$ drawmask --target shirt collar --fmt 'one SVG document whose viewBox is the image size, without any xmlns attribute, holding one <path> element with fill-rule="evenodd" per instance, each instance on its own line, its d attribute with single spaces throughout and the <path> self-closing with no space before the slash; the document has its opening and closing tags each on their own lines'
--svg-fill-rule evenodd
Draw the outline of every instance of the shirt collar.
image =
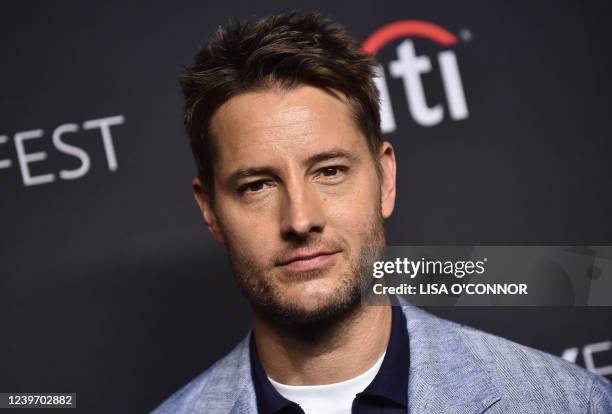
<svg viewBox="0 0 612 414">
<path fill-rule="evenodd" d="M 299 405 L 284 398 L 273 386 L 266 375 L 259 358 L 253 333 L 251 334 L 249 346 L 251 365 L 251 373 L 256 395 L 258 413 L 276 413 L 286 408 Z"/>
<path fill-rule="evenodd" d="M 385 357 L 379 370 L 374 379 L 366 389 L 357 396 L 369 398 L 382 398 L 407 408 L 408 375 L 410 366 L 409 359 L 409 343 L 406 319 L 400 306 L 392 306 L 392 324 L 390 337 Z M 258 412 L 269 413 L 275 413 L 290 407 L 300 407 L 295 403 L 288 400 L 278 393 L 268 379 L 259 359 L 254 336 L 251 335 L 249 346 L 251 365 L 251 373 L 256 395 Z"/>
<path fill-rule="evenodd" d="M 370 384 L 360 395 L 385 398 L 406 408 L 408 404 L 408 375 L 410 366 L 409 351 L 409 340 L 407 330 L 407 324 L 405 316 L 400 306 L 392 306 L 392 325 L 390 338 L 385 357 L 379 371 L 374 379 Z"/>
</svg>

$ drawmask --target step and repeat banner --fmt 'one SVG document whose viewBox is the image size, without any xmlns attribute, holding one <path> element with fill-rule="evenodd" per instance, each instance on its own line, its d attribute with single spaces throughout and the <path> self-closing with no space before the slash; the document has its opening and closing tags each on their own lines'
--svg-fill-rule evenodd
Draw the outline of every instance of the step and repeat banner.
<svg viewBox="0 0 612 414">
<path fill-rule="evenodd" d="M 611 11 L 606 2 L 494 2 L 248 1 L 231 0 L 222 2 L 145 3 L 103 2 L 16 2 L 3 4 L 0 16 L 0 214 L 0 392 L 76 393 L 78 411 L 95 413 L 146 412 L 231 349 L 250 327 L 248 304 L 235 285 L 223 247 L 212 242 L 190 190 L 195 168 L 182 125 L 182 102 L 177 77 L 218 25 L 233 19 L 260 17 L 285 9 L 318 11 L 340 22 L 379 61 L 377 85 L 381 93 L 382 128 L 398 157 L 398 198 L 394 214 L 386 223 L 389 246 L 588 246 L 593 251 L 612 244 L 612 127 L 609 121 L 612 57 L 609 48 Z M 551 302 L 544 306 L 436 306 L 432 312 L 568 359 L 592 371 L 612 378 L 612 308 L 607 306 L 610 296 L 598 290 L 600 301 Z M 612 257 L 588 255 L 582 277 L 596 280 Z"/>
</svg>

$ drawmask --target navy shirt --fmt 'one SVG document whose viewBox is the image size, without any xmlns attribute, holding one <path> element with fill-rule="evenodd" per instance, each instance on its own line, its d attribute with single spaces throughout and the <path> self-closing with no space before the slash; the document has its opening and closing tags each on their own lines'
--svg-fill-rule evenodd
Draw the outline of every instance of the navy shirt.
<svg viewBox="0 0 612 414">
<path fill-rule="evenodd" d="M 392 306 L 392 326 L 389 342 L 383 362 L 376 376 L 365 390 L 355 396 L 352 407 L 352 414 L 394 414 L 407 413 L 407 397 L 409 365 L 409 343 L 406 325 L 406 320 L 400 306 Z M 258 414 L 304 414 L 299 405 L 283 397 L 273 386 L 268 379 L 259 359 L 253 334 L 251 335 L 250 347 L 251 372 L 256 395 Z"/>
</svg>

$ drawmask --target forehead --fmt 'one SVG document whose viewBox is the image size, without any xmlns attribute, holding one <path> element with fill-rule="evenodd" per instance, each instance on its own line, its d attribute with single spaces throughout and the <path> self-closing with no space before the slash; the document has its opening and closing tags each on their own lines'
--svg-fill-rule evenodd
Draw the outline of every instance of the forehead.
<svg viewBox="0 0 612 414">
<path fill-rule="evenodd" d="M 222 174 L 231 170 L 251 167 L 255 164 L 268 164 L 281 161 L 288 158 L 305 158 L 325 150 L 341 148 L 352 152 L 367 151 L 367 144 L 363 135 L 357 126 L 348 103 L 343 99 L 321 89 L 309 86 L 301 86 L 290 90 L 276 88 L 242 94 L 232 98 L 223 104 L 216 112 L 211 121 L 211 129 L 213 133 L 217 155 L 215 163 L 215 170 Z"/>
</svg>

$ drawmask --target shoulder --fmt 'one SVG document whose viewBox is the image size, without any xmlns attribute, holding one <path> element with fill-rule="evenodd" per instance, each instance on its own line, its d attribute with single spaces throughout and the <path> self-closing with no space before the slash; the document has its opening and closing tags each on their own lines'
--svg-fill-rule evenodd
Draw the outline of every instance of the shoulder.
<svg viewBox="0 0 612 414">
<path fill-rule="evenodd" d="M 476 329 L 440 318 L 410 306 L 404 308 L 405 315 L 412 313 L 413 325 L 421 325 L 421 332 L 425 326 L 443 342 L 448 338 L 459 339 L 463 346 L 451 348 L 470 355 L 468 359 L 481 366 L 489 375 L 502 395 L 501 402 L 512 403 L 515 408 L 527 403 L 532 409 L 537 407 L 536 412 L 550 412 L 552 406 L 563 412 L 607 413 L 612 411 L 612 386 L 608 380 L 560 358 L 546 353 Z M 467 355 L 455 355 L 456 359 Z"/>
<path fill-rule="evenodd" d="M 237 400 L 250 378 L 250 363 L 248 355 L 248 337 L 239 343 L 232 351 L 173 394 L 152 412 L 152 414 L 175 414 L 209 412 L 228 412 Z"/>
</svg>

